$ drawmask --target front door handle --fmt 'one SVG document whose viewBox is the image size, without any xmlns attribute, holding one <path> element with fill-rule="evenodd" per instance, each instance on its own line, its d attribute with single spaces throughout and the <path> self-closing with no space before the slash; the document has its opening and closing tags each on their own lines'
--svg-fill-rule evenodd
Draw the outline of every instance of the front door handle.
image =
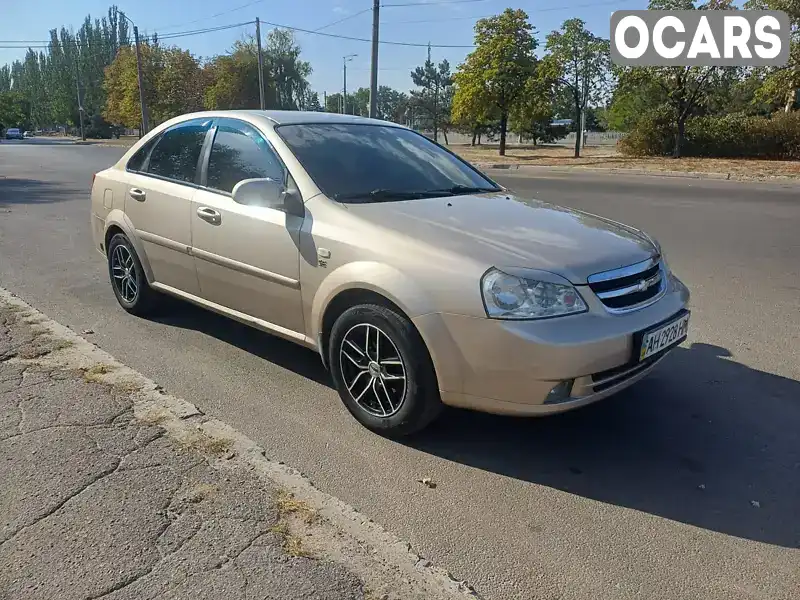
<svg viewBox="0 0 800 600">
<path fill-rule="evenodd" d="M 214 225 L 219 225 L 221 222 L 221 214 L 217 211 L 211 208 L 205 207 L 199 207 L 196 212 L 197 216 L 207 222 Z"/>
<path fill-rule="evenodd" d="M 131 188 L 129 191 L 129 195 L 134 199 L 140 202 L 145 201 L 146 197 L 146 193 L 142 190 L 138 188 Z"/>
</svg>

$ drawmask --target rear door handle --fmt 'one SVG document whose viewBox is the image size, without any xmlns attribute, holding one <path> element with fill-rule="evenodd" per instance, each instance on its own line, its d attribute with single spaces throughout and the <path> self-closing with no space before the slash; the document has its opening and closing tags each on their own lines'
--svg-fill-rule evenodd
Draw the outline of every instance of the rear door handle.
<svg viewBox="0 0 800 600">
<path fill-rule="evenodd" d="M 145 201 L 146 197 L 146 193 L 142 190 L 138 188 L 131 188 L 129 191 L 129 195 L 134 199 L 141 202 Z"/>
<path fill-rule="evenodd" d="M 211 224 L 215 225 L 219 225 L 221 222 L 221 214 L 217 211 L 211 208 L 201 206 L 197 209 L 196 213 L 198 217 Z"/>
</svg>

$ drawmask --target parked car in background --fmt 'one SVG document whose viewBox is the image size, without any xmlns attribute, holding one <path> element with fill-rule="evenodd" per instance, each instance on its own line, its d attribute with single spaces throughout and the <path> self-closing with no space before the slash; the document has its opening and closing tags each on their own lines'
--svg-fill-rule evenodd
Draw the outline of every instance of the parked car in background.
<svg viewBox="0 0 800 600">
<path fill-rule="evenodd" d="M 318 351 L 346 407 L 366 427 L 389 435 L 406 435 L 422 429 L 435 419 L 444 405 L 515 415 L 547 415 L 583 406 L 622 390 L 640 379 L 687 336 L 689 291 L 671 271 L 657 242 L 640 230 L 594 215 L 516 196 L 446 149 L 404 126 L 370 119 L 319 112 L 223 111 L 185 115 L 161 124 L 126 153 L 117 164 L 95 175 L 91 196 L 91 222 L 96 249 L 106 258 L 111 286 L 121 307 L 140 316 L 154 309 L 161 294 L 169 294 Z"/>
<path fill-rule="evenodd" d="M 29 131 L 25 131 L 23 134 L 23 138 L 27 139 L 33 137 L 33 134 Z"/>
<path fill-rule="evenodd" d="M 6 139 L 10 140 L 15 139 L 22 140 L 23 136 L 22 132 L 17 128 L 8 128 L 6 131 Z"/>
</svg>

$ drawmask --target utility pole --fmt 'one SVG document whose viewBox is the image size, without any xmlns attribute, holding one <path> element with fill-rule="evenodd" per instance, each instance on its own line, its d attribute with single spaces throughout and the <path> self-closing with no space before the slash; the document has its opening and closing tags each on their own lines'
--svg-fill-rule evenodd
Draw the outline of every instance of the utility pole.
<svg viewBox="0 0 800 600">
<path fill-rule="evenodd" d="M 83 112 L 84 110 L 82 104 L 80 91 L 79 72 L 79 67 L 77 59 L 75 60 L 76 80 L 76 89 L 78 106 L 80 125 L 81 138 L 84 142 L 86 140 L 83 117 Z"/>
<path fill-rule="evenodd" d="M 327 112 L 327 92 L 325 91 L 323 91 L 323 112 Z"/>
<path fill-rule="evenodd" d="M 376 118 L 377 112 L 378 86 L 378 66 L 379 44 L 379 22 L 380 0 L 373 0 L 373 15 L 372 38 L 371 70 L 370 87 L 369 118 Z"/>
<path fill-rule="evenodd" d="M 141 53 L 138 27 L 134 24 L 133 30 L 134 34 L 137 63 L 137 74 L 139 90 L 140 102 L 142 117 L 142 129 L 140 137 L 146 134 L 149 129 L 149 121 L 148 112 L 145 99 L 145 95 L 143 81 Z M 121 14 L 130 21 L 122 12 Z"/>
<path fill-rule="evenodd" d="M 351 54 L 343 57 L 343 107 L 342 114 L 346 114 L 347 106 L 347 62 L 351 61 L 358 54 Z"/>
<path fill-rule="evenodd" d="M 257 41 L 258 63 L 259 99 L 260 97 L 260 109 L 265 110 L 264 84 L 263 79 L 263 63 L 260 26 L 260 19 L 256 16 L 256 31 Z"/>
</svg>

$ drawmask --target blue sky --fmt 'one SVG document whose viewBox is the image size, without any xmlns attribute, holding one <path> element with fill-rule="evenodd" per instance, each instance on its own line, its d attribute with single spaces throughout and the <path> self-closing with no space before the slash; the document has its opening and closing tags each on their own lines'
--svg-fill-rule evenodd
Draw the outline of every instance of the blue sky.
<svg viewBox="0 0 800 600">
<path fill-rule="evenodd" d="M 581 17 L 595 34 L 609 36 L 609 16 L 614 10 L 647 8 L 647 0 L 486 0 L 456 2 L 443 0 L 382 0 L 381 21 L 381 39 L 421 44 L 470 45 L 473 40 L 473 25 L 476 18 L 495 14 L 508 7 L 521 8 L 527 11 L 542 43 L 545 35 L 570 17 Z M 119 0 L 118 4 L 138 25 L 141 32 L 172 33 L 254 20 L 256 15 L 264 21 L 313 30 L 372 7 L 372 0 L 226 0 L 143 0 L 129 1 Z M 102 18 L 112 2 L 105 0 L 0 0 L 3 15 L 0 19 L 0 46 L 8 46 L 11 40 L 47 40 L 49 28 L 64 26 L 79 27 L 85 14 Z M 348 66 L 348 90 L 369 85 L 370 44 L 298 32 L 303 58 L 311 62 L 314 72 L 310 80 L 315 91 L 333 93 L 342 89 L 342 56 L 355 53 L 359 54 Z M 412 86 L 408 71 L 425 61 L 426 48 L 381 45 L 379 83 L 406 91 Z M 235 40 L 254 30 L 253 24 L 239 28 L 170 40 L 203 58 L 227 51 Z M 321 30 L 325 33 L 364 38 L 371 37 L 372 10 Z M 434 60 L 448 59 L 455 70 L 470 48 L 434 48 L 431 53 Z M 25 49 L 0 49 L 0 64 L 24 57 Z M 417 5 L 392 7 L 388 4 L 412 4 Z"/>
</svg>

